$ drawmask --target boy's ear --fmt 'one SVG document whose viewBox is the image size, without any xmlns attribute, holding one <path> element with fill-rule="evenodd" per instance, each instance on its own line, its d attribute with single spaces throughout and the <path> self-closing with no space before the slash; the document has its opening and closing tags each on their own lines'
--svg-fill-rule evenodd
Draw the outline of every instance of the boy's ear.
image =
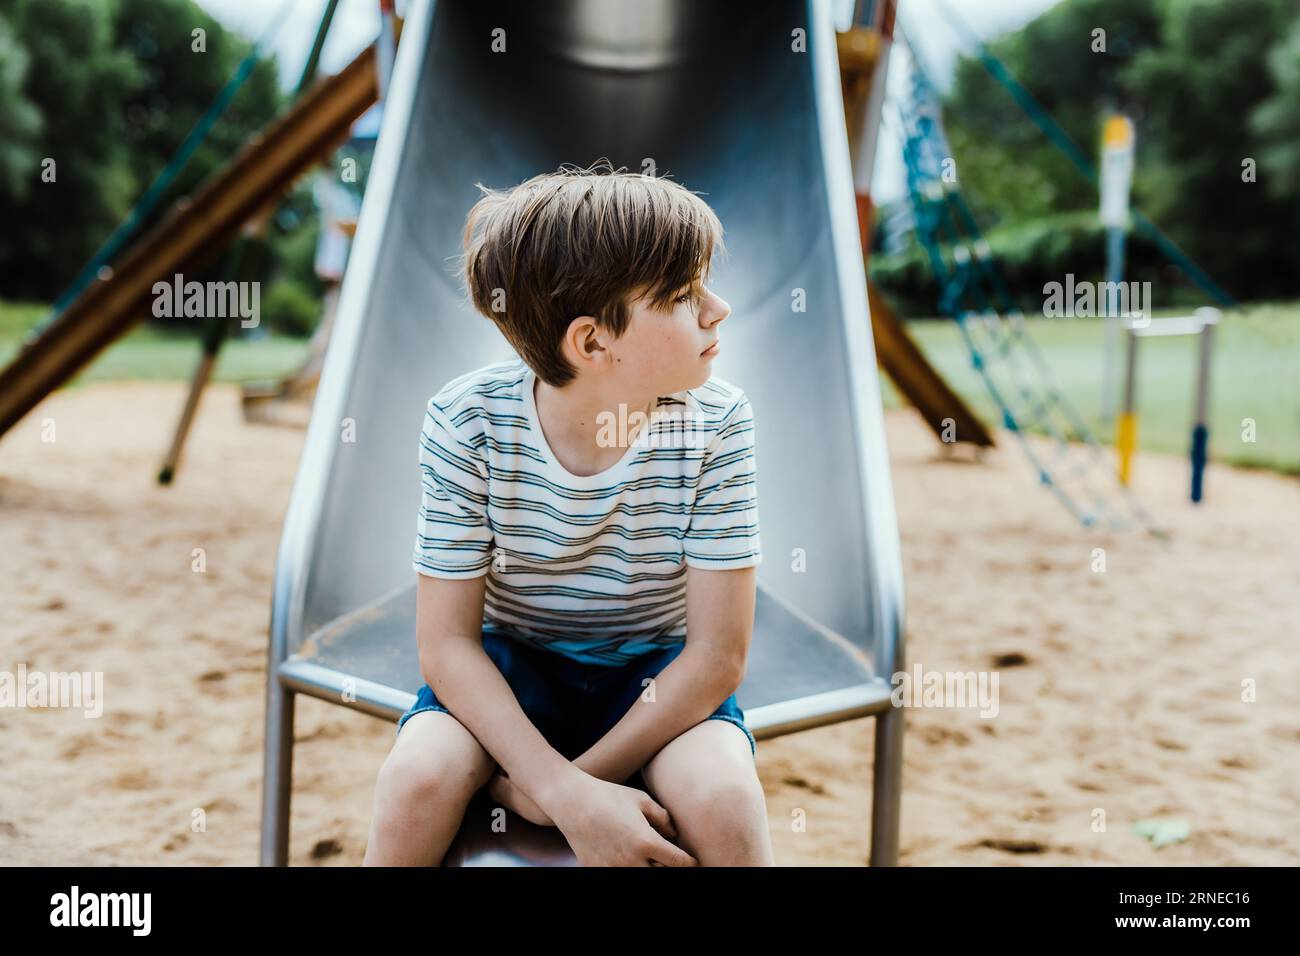
<svg viewBox="0 0 1300 956">
<path fill-rule="evenodd" d="M 582 356 L 586 356 L 595 351 L 603 348 L 600 338 L 602 330 L 594 316 L 582 315 L 572 320 L 566 332 L 565 339 L 561 346 L 570 346 Z M 573 358 L 569 357 L 571 363 Z"/>
</svg>

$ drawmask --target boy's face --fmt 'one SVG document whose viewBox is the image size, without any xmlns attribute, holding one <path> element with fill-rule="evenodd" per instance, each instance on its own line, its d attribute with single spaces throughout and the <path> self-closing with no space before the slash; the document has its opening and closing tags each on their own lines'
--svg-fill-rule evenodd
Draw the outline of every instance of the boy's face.
<svg viewBox="0 0 1300 956">
<path fill-rule="evenodd" d="M 707 381 L 712 373 L 713 360 L 720 348 L 705 354 L 710 347 L 719 342 L 720 323 L 731 313 L 730 305 L 697 280 L 693 285 L 678 290 L 676 299 L 664 310 L 656 311 L 642 298 L 631 303 L 629 321 L 623 336 L 611 343 L 611 350 L 617 358 L 618 375 L 627 391 L 660 395 L 695 388 Z"/>
</svg>

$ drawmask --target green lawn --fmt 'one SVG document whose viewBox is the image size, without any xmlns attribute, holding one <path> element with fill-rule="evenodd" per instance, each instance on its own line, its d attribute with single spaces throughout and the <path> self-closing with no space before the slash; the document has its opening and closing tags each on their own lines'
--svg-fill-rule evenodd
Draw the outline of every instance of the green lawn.
<svg viewBox="0 0 1300 956">
<path fill-rule="evenodd" d="M 1210 441 L 1212 458 L 1237 464 L 1300 473 L 1300 303 L 1253 306 L 1236 313 L 1226 313 L 1216 335 L 1210 394 Z M 1139 351 L 1137 403 L 1141 448 L 1180 454 L 1188 451 L 1193 411 L 1198 346 L 1194 336 L 1144 338 Z M 1066 396 L 1101 440 L 1111 441 L 1112 429 L 1100 425 L 1100 385 L 1102 373 L 1102 327 L 1100 319 L 1034 319 L 1027 324 Z M 946 320 L 909 322 L 908 328 L 937 369 L 987 423 L 1000 421 L 982 378 L 971 366 L 964 339 L 956 323 Z M 1255 443 L 1242 441 L 1243 419 L 1255 419 Z M 890 383 L 885 383 L 885 403 L 896 408 L 900 399 Z"/>
<path fill-rule="evenodd" d="M 1217 460 L 1292 473 L 1300 472 L 1300 303 L 1255 306 L 1226 316 L 1217 333 L 1211 397 L 1211 453 Z M 1196 362 L 1196 342 L 1191 336 L 1143 339 L 1139 365 L 1139 440 L 1143 449 L 1182 454 L 1189 444 Z M 1102 324 L 1094 319 L 1034 319 L 1028 323 L 1065 393 L 1101 438 L 1110 440 L 1110 430 L 1099 426 Z M 189 379 L 201 349 L 196 337 L 178 336 L 140 325 L 84 369 L 71 383 L 116 379 Z M 996 423 L 995 407 L 980 377 L 971 367 L 959 328 L 950 320 L 912 321 L 908 327 L 936 367 L 987 422 Z M 274 336 L 258 340 L 232 339 L 223 346 L 214 379 L 229 382 L 275 378 L 291 372 L 305 358 L 307 340 Z M 17 350 L 24 332 L 42 318 L 45 306 L 0 302 L 0 365 L 6 364 Z M 1256 442 L 1242 441 L 1242 420 L 1255 419 Z M 887 406 L 899 407 L 899 396 L 886 379 L 883 390 Z"/>
<path fill-rule="evenodd" d="M 201 353 L 201 343 L 196 336 L 173 334 L 142 323 L 98 356 L 71 381 L 71 388 L 89 381 L 129 379 L 167 380 L 187 380 L 191 378 Z M 278 378 L 294 370 L 307 356 L 307 339 L 268 335 L 260 340 L 233 338 L 224 342 L 213 375 L 213 380 L 229 382 Z M 5 366 L 18 350 L 26 331 L 40 321 L 47 308 L 42 305 L 0 302 L 0 367 Z"/>
</svg>

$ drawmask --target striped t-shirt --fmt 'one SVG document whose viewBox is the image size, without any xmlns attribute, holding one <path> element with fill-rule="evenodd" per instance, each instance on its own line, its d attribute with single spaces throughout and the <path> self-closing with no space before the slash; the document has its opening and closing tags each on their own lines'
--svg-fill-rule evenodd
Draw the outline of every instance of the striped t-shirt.
<svg viewBox="0 0 1300 956">
<path fill-rule="evenodd" d="M 555 459 L 538 421 L 534 394 L 535 374 L 520 358 L 493 364 L 453 379 L 428 401 L 418 452 L 423 484 L 412 567 L 419 573 L 447 579 L 487 575 L 483 627 L 590 664 L 618 665 L 686 638 L 686 568 L 733 569 L 761 563 L 752 409 L 743 391 L 716 376 L 692 389 L 660 397 L 648 425 L 611 413 L 608 438 L 628 447 L 617 464 L 593 476 L 574 476 Z M 626 429 L 618 436 L 618 416 Z"/>
</svg>

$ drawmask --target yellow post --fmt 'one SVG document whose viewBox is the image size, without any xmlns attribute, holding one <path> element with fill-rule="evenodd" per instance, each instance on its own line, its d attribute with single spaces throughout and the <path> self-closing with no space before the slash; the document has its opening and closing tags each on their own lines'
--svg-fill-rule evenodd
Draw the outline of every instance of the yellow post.
<svg viewBox="0 0 1300 956">
<path fill-rule="evenodd" d="M 1132 457 L 1136 447 L 1138 419 L 1136 413 L 1125 411 L 1120 414 L 1117 423 L 1117 434 L 1116 443 L 1119 459 L 1119 482 L 1126 487 L 1129 483 Z"/>
<path fill-rule="evenodd" d="M 1122 409 L 1117 419 L 1116 446 L 1119 459 L 1119 480 L 1122 486 L 1129 486 L 1132 458 L 1137 446 L 1136 378 L 1139 335 L 1131 323 L 1127 323 L 1127 348 L 1125 368 L 1124 391 Z"/>
</svg>

